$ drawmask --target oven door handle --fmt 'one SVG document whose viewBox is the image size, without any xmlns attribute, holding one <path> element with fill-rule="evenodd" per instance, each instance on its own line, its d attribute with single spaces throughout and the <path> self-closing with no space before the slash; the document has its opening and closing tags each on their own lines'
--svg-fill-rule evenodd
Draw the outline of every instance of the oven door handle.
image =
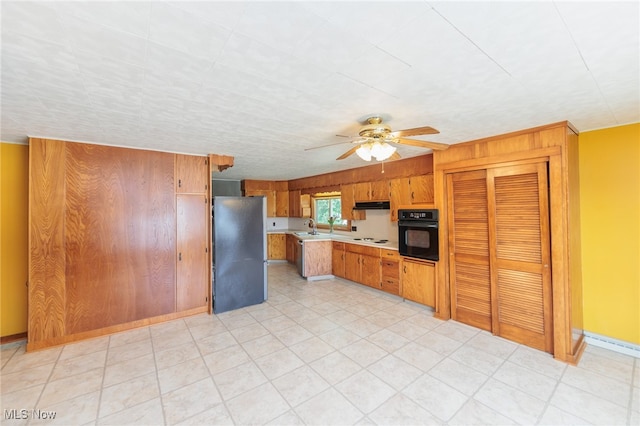
<svg viewBox="0 0 640 426">
<path fill-rule="evenodd" d="M 401 221 L 400 223 L 399 221 L 399 226 L 404 227 L 408 227 L 427 228 L 433 228 L 437 229 L 438 227 L 438 223 L 436 222 L 409 222 Z"/>
</svg>

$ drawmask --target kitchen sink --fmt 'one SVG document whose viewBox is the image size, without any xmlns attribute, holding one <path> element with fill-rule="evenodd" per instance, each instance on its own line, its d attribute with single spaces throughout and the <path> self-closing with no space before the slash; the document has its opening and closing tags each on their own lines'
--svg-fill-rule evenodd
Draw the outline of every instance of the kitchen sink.
<svg viewBox="0 0 640 426">
<path fill-rule="evenodd" d="M 317 235 L 318 235 L 318 233 L 308 232 L 295 232 L 296 235 L 300 236 Z"/>
</svg>

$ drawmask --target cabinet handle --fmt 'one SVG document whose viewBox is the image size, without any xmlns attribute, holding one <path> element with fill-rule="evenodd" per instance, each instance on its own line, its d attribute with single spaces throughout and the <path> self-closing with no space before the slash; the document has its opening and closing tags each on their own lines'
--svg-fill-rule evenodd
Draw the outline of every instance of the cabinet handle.
<svg viewBox="0 0 640 426">
<path fill-rule="evenodd" d="M 181 261 L 182 259 L 181 252 L 179 252 L 178 260 Z"/>
<path fill-rule="evenodd" d="M 403 266 L 403 273 L 406 273 L 406 266 L 407 265 Z"/>
<path fill-rule="evenodd" d="M 181 179 L 179 179 L 178 182 L 178 186 L 180 189 L 181 185 Z"/>
<path fill-rule="evenodd" d="M 412 192 L 411 194 L 411 198 L 413 201 L 414 197 L 414 192 Z"/>
</svg>

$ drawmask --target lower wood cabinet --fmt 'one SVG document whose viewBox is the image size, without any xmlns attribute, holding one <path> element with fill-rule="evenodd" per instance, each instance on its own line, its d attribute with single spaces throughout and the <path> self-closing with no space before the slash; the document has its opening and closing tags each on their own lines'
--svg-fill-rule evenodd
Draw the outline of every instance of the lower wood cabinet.
<svg viewBox="0 0 640 426">
<path fill-rule="evenodd" d="M 283 260 L 287 259 L 287 243 L 286 239 L 287 235 L 283 233 L 272 233 L 267 235 L 267 256 L 268 260 Z"/>
<path fill-rule="evenodd" d="M 416 259 L 403 257 L 401 262 L 402 276 L 402 297 L 409 300 L 435 308 L 435 296 L 436 292 L 435 285 L 435 263 Z"/>
<path fill-rule="evenodd" d="M 381 249 L 381 281 L 380 288 L 384 291 L 392 294 L 399 295 L 399 286 L 400 282 L 399 269 L 399 254 L 397 250 L 391 250 Z"/>
<path fill-rule="evenodd" d="M 345 243 L 333 241 L 332 244 L 332 274 L 338 277 L 345 278 Z"/>
<path fill-rule="evenodd" d="M 286 234 L 286 260 L 290 263 L 295 263 L 296 261 L 296 248 L 298 239 L 293 235 L 291 234 Z"/>
<path fill-rule="evenodd" d="M 304 276 L 308 278 L 318 276 L 331 275 L 332 269 L 332 245 L 331 241 L 320 241 L 308 240 L 304 242 Z"/>
<path fill-rule="evenodd" d="M 380 288 L 380 249 L 371 247 L 354 244 L 345 244 L 345 278 L 375 288 Z"/>
</svg>

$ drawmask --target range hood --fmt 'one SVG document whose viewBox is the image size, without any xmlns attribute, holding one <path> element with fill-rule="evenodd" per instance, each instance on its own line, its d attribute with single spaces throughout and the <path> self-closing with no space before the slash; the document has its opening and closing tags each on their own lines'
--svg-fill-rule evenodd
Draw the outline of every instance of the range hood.
<svg viewBox="0 0 640 426">
<path fill-rule="evenodd" d="M 369 201 L 367 202 L 356 202 L 354 209 L 357 210 L 384 210 L 382 209 L 390 210 L 390 201 Z"/>
</svg>

